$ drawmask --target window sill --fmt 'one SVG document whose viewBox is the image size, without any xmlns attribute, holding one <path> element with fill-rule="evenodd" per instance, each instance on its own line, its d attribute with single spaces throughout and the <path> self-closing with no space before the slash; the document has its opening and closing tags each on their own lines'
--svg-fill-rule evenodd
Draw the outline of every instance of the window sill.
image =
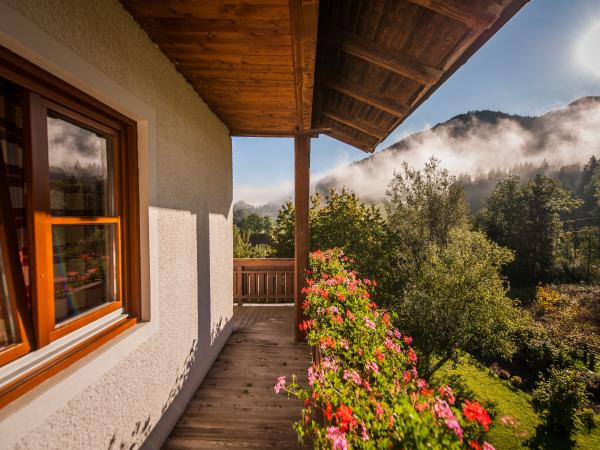
<svg viewBox="0 0 600 450">
<path fill-rule="evenodd" d="M 131 318 L 120 309 L 61 338 L 41 349 L 28 354 L 0 368 L 0 409 L 44 381 L 72 364 L 117 335 L 130 328 L 137 322 L 136 318 Z"/>
</svg>

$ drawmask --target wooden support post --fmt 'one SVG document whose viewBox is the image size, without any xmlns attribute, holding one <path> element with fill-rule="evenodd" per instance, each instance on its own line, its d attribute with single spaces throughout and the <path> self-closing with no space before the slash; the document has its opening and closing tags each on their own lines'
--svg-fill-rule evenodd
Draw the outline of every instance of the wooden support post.
<svg viewBox="0 0 600 450">
<path fill-rule="evenodd" d="M 305 334 L 300 331 L 299 325 L 303 318 L 302 304 L 305 299 L 305 295 L 300 292 L 306 286 L 305 273 L 308 267 L 309 251 L 309 194 L 310 172 L 310 136 L 307 134 L 297 134 L 294 140 L 295 162 L 295 268 L 294 276 L 295 294 L 295 335 L 297 343 L 305 339 Z"/>
</svg>

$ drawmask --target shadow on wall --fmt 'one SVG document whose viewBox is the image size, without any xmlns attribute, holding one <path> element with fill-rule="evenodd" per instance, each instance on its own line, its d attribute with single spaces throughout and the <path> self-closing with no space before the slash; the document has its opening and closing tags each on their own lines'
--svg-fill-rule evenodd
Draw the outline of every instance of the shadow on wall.
<svg viewBox="0 0 600 450">
<path fill-rule="evenodd" d="M 117 433 L 113 434 L 108 446 L 108 450 L 133 450 L 140 447 L 149 436 L 154 426 L 151 415 L 144 420 L 137 421 L 127 443 L 123 440 L 117 445 Z M 176 378 L 175 382 L 169 393 L 168 398 L 161 410 L 161 414 L 164 414 L 176 398 L 185 384 L 189 377 L 198 351 L 197 341 L 195 338 L 185 360 L 184 366 Z"/>
<path fill-rule="evenodd" d="M 140 426 L 136 426 L 128 443 L 122 442 L 119 448 L 132 450 L 138 448 L 153 450 L 161 447 L 192 397 L 195 393 L 231 332 L 230 318 L 222 313 L 228 307 L 233 308 L 231 295 L 224 299 L 222 282 L 219 278 L 225 264 L 228 275 L 232 269 L 232 249 L 231 224 L 227 222 L 231 215 L 232 199 L 232 185 L 224 192 L 222 179 L 216 177 L 213 181 L 216 186 L 210 186 L 210 180 L 203 188 L 203 196 L 188 191 L 184 194 L 172 198 L 168 209 L 187 212 L 196 217 L 197 299 L 198 335 L 193 341 L 186 358 L 180 369 L 158 418 L 148 417 L 140 422 Z M 215 167 L 213 173 L 223 173 L 224 167 Z M 231 288 L 231 282 L 228 277 L 226 287 Z M 212 310 L 215 305 L 220 306 L 220 311 Z M 220 286 L 211 286 L 212 282 Z M 222 302 L 229 302 L 225 306 Z M 226 234 L 222 233 L 229 228 Z"/>
</svg>

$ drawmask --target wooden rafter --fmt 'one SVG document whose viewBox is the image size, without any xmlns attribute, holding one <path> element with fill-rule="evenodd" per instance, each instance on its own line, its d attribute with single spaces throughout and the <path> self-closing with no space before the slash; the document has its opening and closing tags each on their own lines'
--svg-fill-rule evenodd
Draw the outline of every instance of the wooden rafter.
<svg viewBox="0 0 600 450">
<path fill-rule="evenodd" d="M 335 121 L 343 124 L 359 131 L 369 134 L 374 137 L 378 138 L 387 131 L 386 130 L 365 120 L 347 113 L 346 111 L 343 111 L 331 106 L 324 108 L 321 112 L 321 114 Z"/>
<path fill-rule="evenodd" d="M 481 32 L 490 27 L 502 12 L 503 6 L 499 3 L 476 0 L 464 1 L 466 0 L 409 0 L 411 2 L 458 21 L 464 24 L 471 29 Z"/>
<path fill-rule="evenodd" d="M 313 90 L 314 86 L 314 74 L 316 58 L 316 50 L 318 19 L 318 0 L 289 0 L 292 35 L 292 39 L 296 96 L 296 107 L 298 118 L 298 129 L 302 130 L 311 128 Z"/>
<path fill-rule="evenodd" d="M 366 142 L 354 136 L 339 128 L 332 128 L 327 134 L 336 139 L 358 148 L 366 152 L 372 153 L 374 150 L 374 144 L 378 141 L 368 134 L 360 133 L 364 136 L 370 140 L 370 142 Z"/>
<path fill-rule="evenodd" d="M 391 49 L 385 49 L 380 45 L 355 34 L 340 30 L 334 30 L 323 35 L 323 42 L 370 63 L 416 81 L 423 85 L 432 85 L 442 76 L 443 71 L 431 66 L 417 62 L 413 58 L 409 58 Z"/>
<path fill-rule="evenodd" d="M 380 109 L 392 115 L 399 117 L 404 115 L 409 110 L 409 106 L 389 96 L 382 95 L 372 89 L 368 89 L 362 85 L 330 75 L 322 75 L 318 77 L 318 82 L 330 88 L 376 108 Z"/>
</svg>

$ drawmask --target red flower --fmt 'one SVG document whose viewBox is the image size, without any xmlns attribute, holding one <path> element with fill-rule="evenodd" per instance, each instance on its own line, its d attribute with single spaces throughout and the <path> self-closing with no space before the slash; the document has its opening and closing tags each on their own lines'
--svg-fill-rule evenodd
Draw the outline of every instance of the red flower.
<svg viewBox="0 0 600 450">
<path fill-rule="evenodd" d="M 469 448 L 473 449 L 474 450 L 481 450 L 481 447 L 477 441 L 472 440 L 470 441 L 469 442 Z"/>
<path fill-rule="evenodd" d="M 331 421 L 333 416 L 332 411 L 332 407 L 331 403 L 327 402 L 326 407 L 324 410 L 324 414 L 325 418 L 329 421 Z"/>
<path fill-rule="evenodd" d="M 403 338 L 405 343 L 408 345 L 411 345 L 412 341 L 412 337 L 410 336 L 405 335 Z"/>
<path fill-rule="evenodd" d="M 417 359 L 417 356 L 413 349 L 411 349 L 413 348 L 409 349 L 408 355 L 409 359 L 413 364 L 416 363 Z"/>
<path fill-rule="evenodd" d="M 389 326 L 390 324 L 390 319 L 388 314 L 386 313 L 384 313 L 382 317 L 382 321 L 387 325 Z"/>
<path fill-rule="evenodd" d="M 314 320 L 303 320 L 299 325 L 299 329 L 302 331 L 308 331 L 314 324 Z"/>
<path fill-rule="evenodd" d="M 303 310 L 309 309 L 308 308 L 310 304 L 309 300 L 308 299 L 304 301 L 302 305 Z"/>
<path fill-rule="evenodd" d="M 325 348 L 330 348 L 335 349 L 336 347 L 336 343 L 334 339 L 330 336 L 326 336 L 328 337 L 321 337 L 320 342 L 322 348 L 327 349 Z"/>
<path fill-rule="evenodd" d="M 383 352 L 378 348 L 374 350 L 374 355 L 380 362 L 384 360 L 385 358 L 385 356 Z"/>
<path fill-rule="evenodd" d="M 487 412 L 480 404 L 475 401 L 466 400 L 462 407 L 463 412 L 467 420 L 472 421 L 476 421 L 484 427 L 485 431 L 489 431 L 489 426 L 492 422 L 491 418 Z"/>
<path fill-rule="evenodd" d="M 346 299 L 345 295 L 342 293 L 337 293 L 337 298 L 341 301 L 345 301 Z"/>
<path fill-rule="evenodd" d="M 352 431 L 355 426 L 356 426 L 358 422 L 354 416 L 351 408 L 345 405 L 341 405 L 338 410 L 334 415 L 337 420 L 339 425 L 340 431 L 345 432 L 349 430 Z"/>
</svg>

